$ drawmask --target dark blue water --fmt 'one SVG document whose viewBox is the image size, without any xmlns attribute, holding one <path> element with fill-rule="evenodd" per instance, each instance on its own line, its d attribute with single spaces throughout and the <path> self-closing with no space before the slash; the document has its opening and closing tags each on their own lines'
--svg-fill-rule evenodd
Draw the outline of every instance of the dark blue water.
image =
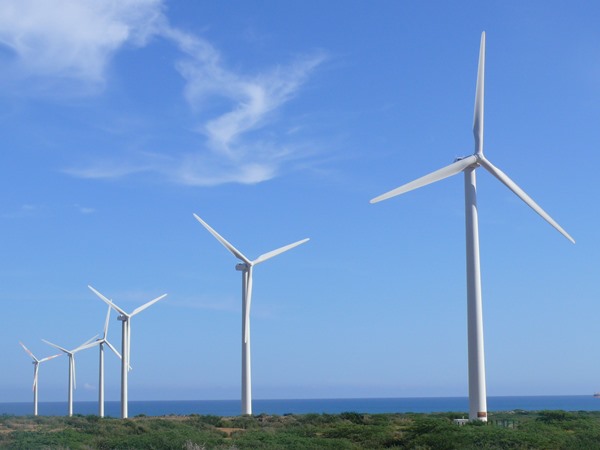
<svg viewBox="0 0 600 450">
<path fill-rule="evenodd" d="M 469 400 L 465 397 L 433 397 L 429 398 L 399 398 L 323 399 L 257 400 L 253 402 L 253 414 L 265 413 L 281 415 L 289 413 L 301 414 L 310 413 L 328 413 L 332 414 L 350 411 L 364 413 L 393 413 L 414 412 L 421 413 L 453 411 L 467 413 Z M 193 414 L 227 416 L 240 415 L 241 404 L 239 400 L 224 400 L 216 401 L 200 400 L 198 401 L 129 401 L 129 416 L 133 417 L 140 414 L 151 416 L 168 415 L 186 415 Z M 588 395 L 580 396 L 518 396 L 488 397 L 488 411 L 494 411 L 559 409 L 570 411 L 593 411 L 600 410 L 600 399 Z M 67 402 L 39 402 L 39 415 L 67 415 Z M 32 411 L 32 403 L 0 403 L 0 414 L 29 415 Z M 74 413 L 84 415 L 97 414 L 97 402 L 74 402 Z M 120 402 L 108 401 L 105 404 L 105 416 L 120 417 Z"/>
</svg>

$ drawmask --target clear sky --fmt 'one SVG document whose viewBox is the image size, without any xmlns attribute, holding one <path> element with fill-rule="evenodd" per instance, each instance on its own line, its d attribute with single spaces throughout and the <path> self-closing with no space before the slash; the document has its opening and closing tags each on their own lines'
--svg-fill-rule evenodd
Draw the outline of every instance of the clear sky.
<svg viewBox="0 0 600 450">
<path fill-rule="evenodd" d="M 251 1 L 206 2 L 145 0 L 5 0 L 0 3 L 0 229 L 0 361 L 0 401 L 30 401 L 32 368 L 19 339 L 41 358 L 54 352 L 41 338 L 73 348 L 101 331 L 107 308 L 87 287 L 89 283 L 128 311 L 165 292 L 168 296 L 132 320 L 130 399 L 237 399 L 240 395 L 241 351 L 241 282 L 235 259 L 191 215 L 195 212 L 250 258 L 309 236 L 310 242 L 255 268 L 251 324 L 254 398 L 467 396 L 467 369 L 463 181 L 460 175 L 380 204 L 369 205 L 369 199 L 473 152 L 472 120 L 480 33 L 487 31 L 485 149 L 487 157 L 521 186 L 578 241 L 572 245 L 489 174 L 478 170 L 481 254 L 488 395 L 589 394 L 600 389 L 598 278 L 599 257 L 600 41 L 600 4 L 582 1 L 377 1 Z M 46 362 L 40 369 L 40 401 L 66 401 L 67 357 Z M 94 400 L 97 393 L 97 350 L 77 354 L 77 400 Z M 107 354 L 107 399 L 118 400 L 119 360 Z M 120 349 L 120 324 L 113 313 L 109 338 Z"/>
</svg>

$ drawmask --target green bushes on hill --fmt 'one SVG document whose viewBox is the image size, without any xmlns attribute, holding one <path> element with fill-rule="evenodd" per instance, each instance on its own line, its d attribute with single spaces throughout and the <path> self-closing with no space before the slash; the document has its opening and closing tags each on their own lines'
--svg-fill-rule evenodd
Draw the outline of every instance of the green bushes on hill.
<svg viewBox="0 0 600 450">
<path fill-rule="evenodd" d="M 417 449 L 421 450 L 470 449 L 583 449 L 587 450 L 600 449 L 600 412 L 580 412 L 546 411 L 537 412 L 518 411 L 492 414 L 488 424 L 472 423 L 462 426 L 455 425 L 452 419 L 463 415 L 454 413 L 432 414 L 362 414 L 351 412 L 336 415 L 326 414 L 226 417 L 192 415 L 188 416 L 140 417 L 129 419 L 99 418 L 95 416 L 53 417 L 30 417 L 0 416 L 0 447 L 12 449 L 180 449 L 188 450 L 281 449 Z"/>
</svg>

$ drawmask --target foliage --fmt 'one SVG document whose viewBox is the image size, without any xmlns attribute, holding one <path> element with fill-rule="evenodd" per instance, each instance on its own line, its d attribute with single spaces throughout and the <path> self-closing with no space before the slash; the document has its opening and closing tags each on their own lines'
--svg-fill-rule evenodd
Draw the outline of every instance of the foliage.
<svg viewBox="0 0 600 450">
<path fill-rule="evenodd" d="M 139 416 L 132 419 L 99 418 L 95 416 L 53 417 L 34 417 L 0 416 L 0 447 L 12 449 L 136 449 L 233 450 L 256 449 L 415 449 L 466 449 L 550 449 L 600 449 L 600 412 L 529 411 L 513 411 L 491 414 L 489 424 L 475 423 L 459 426 L 453 423 L 453 419 L 461 417 L 460 413 L 418 414 L 365 414 L 346 412 L 336 415 L 324 414 L 224 417 L 199 415 L 154 417 Z"/>
</svg>

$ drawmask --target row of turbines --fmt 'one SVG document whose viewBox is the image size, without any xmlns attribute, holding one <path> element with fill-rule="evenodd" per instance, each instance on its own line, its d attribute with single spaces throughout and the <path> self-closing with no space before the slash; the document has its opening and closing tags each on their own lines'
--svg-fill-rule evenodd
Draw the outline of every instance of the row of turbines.
<svg viewBox="0 0 600 450">
<path fill-rule="evenodd" d="M 73 416 L 73 392 L 76 386 L 75 353 L 98 346 L 99 352 L 98 415 L 104 418 L 104 345 L 108 346 L 121 361 L 121 418 L 128 418 L 128 373 L 131 369 L 130 362 L 131 319 L 138 314 L 160 300 L 166 298 L 166 293 L 148 302 L 128 313 L 91 286 L 87 287 L 108 305 L 108 309 L 104 326 L 102 337 L 95 336 L 74 349 L 69 350 L 42 338 L 45 343 L 63 352 L 39 360 L 21 341 L 20 344 L 33 360 L 34 369 L 33 386 L 33 415 L 38 416 L 38 387 L 39 365 L 64 354 L 69 357 L 68 374 L 68 415 Z M 122 322 L 122 341 L 121 354 L 108 340 L 108 330 L 111 308 L 119 313 L 118 320 Z"/>
<path fill-rule="evenodd" d="M 482 167 L 495 177 L 565 237 L 574 243 L 574 239 L 524 191 L 502 171 L 495 166 L 483 155 L 485 52 L 485 31 L 481 36 L 476 88 L 473 129 L 475 144 L 475 152 L 469 156 L 458 158 L 451 164 L 372 199 L 371 204 L 385 200 L 463 172 L 465 193 L 466 258 L 468 347 L 469 420 L 487 421 L 487 402 L 485 372 L 481 284 L 476 177 L 476 169 Z M 254 260 L 250 260 L 194 213 L 195 218 L 231 253 L 241 261 L 235 268 L 242 273 L 242 414 L 252 414 L 252 397 L 250 339 L 250 309 L 251 308 L 253 267 L 308 241 L 304 239 L 264 254 Z M 122 383 L 121 394 L 121 417 L 127 417 L 127 373 L 129 369 L 130 318 L 165 296 L 158 297 L 128 314 L 90 286 L 93 291 L 110 307 L 120 313 L 119 320 L 123 320 L 121 370 Z M 106 343 L 115 353 L 120 355 L 106 339 L 108 316 L 102 338 L 92 342 L 95 338 L 70 351 L 52 344 L 70 357 L 69 388 L 69 414 L 72 414 L 71 378 L 74 378 L 74 353 L 100 344 L 101 376 L 102 381 L 102 343 Z M 34 360 L 34 410 L 37 415 L 37 377 L 39 364 L 59 355 L 54 355 L 39 360 L 24 347 Z M 100 405 L 101 416 L 104 411 Z M 100 395 L 101 405 L 104 399 Z"/>
</svg>

